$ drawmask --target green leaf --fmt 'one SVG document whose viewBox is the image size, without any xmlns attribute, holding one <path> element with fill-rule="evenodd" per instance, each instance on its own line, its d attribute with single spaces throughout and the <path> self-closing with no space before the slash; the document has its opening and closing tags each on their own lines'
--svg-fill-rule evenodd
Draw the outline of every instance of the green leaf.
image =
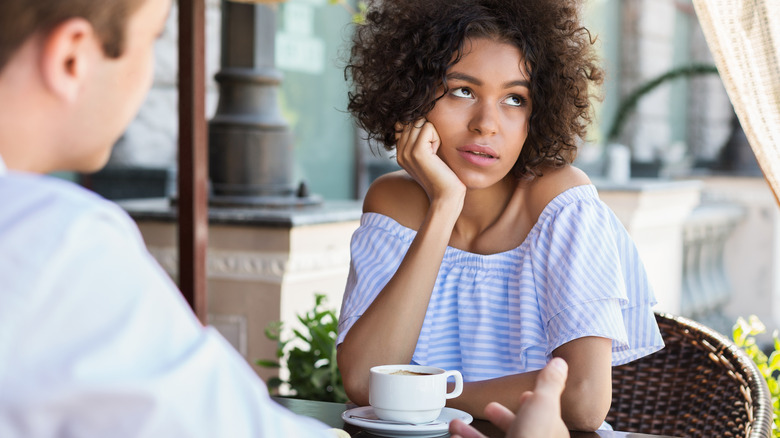
<svg viewBox="0 0 780 438">
<path fill-rule="evenodd" d="M 265 335 L 269 340 L 278 341 L 280 340 L 280 336 L 283 326 L 283 321 L 273 321 L 268 324 L 264 330 Z"/>
<path fill-rule="evenodd" d="M 780 384 L 779 386 L 777 380 L 773 379 L 768 379 L 767 382 L 770 393 L 774 396 L 780 394 Z"/>
<path fill-rule="evenodd" d="M 270 377 L 267 382 L 267 386 L 271 389 L 275 389 L 281 386 L 284 382 L 280 379 L 277 377 Z"/>
<path fill-rule="evenodd" d="M 330 350 L 329 346 L 333 343 L 333 339 L 329 336 L 327 331 L 326 331 L 321 328 L 313 328 L 311 332 L 312 343 L 311 344 L 314 350 L 324 351 L 328 351 Z"/>
<path fill-rule="evenodd" d="M 768 360 L 768 364 L 769 368 L 773 371 L 777 370 L 780 365 L 780 352 L 776 351 L 773 351 L 769 357 Z"/>
<path fill-rule="evenodd" d="M 743 319 L 740 317 L 735 325 L 734 325 L 732 334 L 735 344 L 740 347 L 744 347 L 746 337 L 745 330 L 742 323 Z"/>
<path fill-rule="evenodd" d="M 298 329 L 294 329 L 293 331 L 296 336 L 297 337 L 302 340 L 306 342 L 306 343 L 310 343 L 311 342 L 310 337 L 306 336 L 301 332 Z"/>
<path fill-rule="evenodd" d="M 276 361 L 266 360 L 258 360 L 254 363 L 259 366 L 267 368 L 279 368 L 281 367 L 280 363 Z"/>
<path fill-rule="evenodd" d="M 748 323 L 750 327 L 749 335 L 754 336 L 763 333 L 767 330 L 765 326 L 756 315 L 750 315 L 748 319 Z"/>
</svg>

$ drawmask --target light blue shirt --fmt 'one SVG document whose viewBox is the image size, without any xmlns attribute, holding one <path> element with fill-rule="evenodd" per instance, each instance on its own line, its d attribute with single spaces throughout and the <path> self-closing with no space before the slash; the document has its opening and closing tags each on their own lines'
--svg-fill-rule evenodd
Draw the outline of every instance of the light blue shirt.
<svg viewBox="0 0 780 438">
<path fill-rule="evenodd" d="M 173 283 L 148 252 L 136 226 L 127 214 L 115 205 L 71 183 L 49 177 L 6 171 L 0 158 L 0 437 L 63 437 L 304 437 L 327 436 L 324 425 L 292 414 L 271 400 L 264 385 L 242 356 L 212 328 L 202 327 Z"/>
<path fill-rule="evenodd" d="M 573 187 L 560 194 L 547 205 L 523 243 L 517 248 L 497 254 L 480 255 L 450 247 L 446 249 L 413 356 L 413 363 L 461 371 L 466 381 L 476 381 L 540 369 L 550 360 L 552 351 L 566 342 L 586 336 L 612 338 L 612 361 L 615 366 L 655 352 L 664 345 L 652 311 L 655 300 L 642 263 L 632 240 L 612 211 L 600 200 L 594 185 Z M 365 213 L 351 243 L 352 261 L 340 316 L 338 344 L 394 274 L 417 233 L 388 217 L 374 213 Z"/>
</svg>

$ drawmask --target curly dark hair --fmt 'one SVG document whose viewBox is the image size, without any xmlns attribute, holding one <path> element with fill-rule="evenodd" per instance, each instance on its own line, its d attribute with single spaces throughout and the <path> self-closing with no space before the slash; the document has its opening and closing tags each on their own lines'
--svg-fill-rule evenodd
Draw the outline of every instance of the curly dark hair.
<svg viewBox="0 0 780 438">
<path fill-rule="evenodd" d="M 591 97 L 603 78 L 590 32 L 579 23 L 580 0 L 375 0 L 367 11 L 365 23 L 357 27 L 344 77 L 352 82 L 348 108 L 369 137 L 391 151 L 395 146 L 395 122 L 409 123 L 427 115 L 444 94 L 436 91 L 442 86 L 447 93 L 446 72 L 463 57 L 464 41 L 468 38 L 488 37 L 515 45 L 523 54 L 526 71 L 530 74 L 530 96 L 533 104 L 528 137 L 513 171 L 518 177 L 540 175 L 544 166 L 560 167 L 575 160 L 578 142 L 585 137 L 587 127 L 592 120 Z"/>
</svg>

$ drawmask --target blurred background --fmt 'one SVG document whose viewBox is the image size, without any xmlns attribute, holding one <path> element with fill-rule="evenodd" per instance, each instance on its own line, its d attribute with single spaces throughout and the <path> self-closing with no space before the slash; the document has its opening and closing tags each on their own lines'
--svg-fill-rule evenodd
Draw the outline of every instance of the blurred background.
<svg viewBox="0 0 780 438">
<path fill-rule="evenodd" d="M 746 141 L 718 76 L 690 0 L 589 0 L 584 3 L 585 22 L 595 39 L 607 73 L 602 102 L 597 103 L 597 117 L 575 163 L 590 175 L 603 198 L 631 232 L 644 259 L 659 300 L 659 309 L 695 318 L 729 335 L 736 317 L 756 314 L 772 330 L 780 324 L 780 212 Z M 347 91 L 343 68 L 357 4 L 320 0 L 289 0 L 257 12 L 276 25 L 271 37 L 275 69 L 283 75 L 274 104 L 292 132 L 291 178 L 296 188 L 301 181 L 318 199 L 315 205 L 295 210 L 283 224 L 257 219 L 269 209 L 247 204 L 244 211 L 256 211 L 255 220 L 234 219 L 211 222 L 209 256 L 209 313 L 211 320 L 249 360 L 274 355 L 275 344 L 264 338 L 262 328 L 271 320 L 295 321 L 295 314 L 312 307 L 315 292 L 326 294 L 330 306 L 338 309 L 348 266 L 348 243 L 360 215 L 360 200 L 373 178 L 398 168 L 394 161 L 366 143 L 346 113 Z M 174 195 L 177 141 L 177 35 L 175 6 L 157 50 L 157 69 L 153 89 L 138 116 L 116 146 L 107 168 L 95 175 L 65 175 L 122 204 L 138 222 L 151 251 L 175 279 L 174 223 L 158 210 L 168 208 L 129 200 L 167 199 Z M 217 111 L 220 88 L 214 77 L 220 70 L 223 28 L 227 2 L 207 0 L 207 115 L 211 119 Z M 307 220 L 296 219 L 305 210 Z"/>
</svg>

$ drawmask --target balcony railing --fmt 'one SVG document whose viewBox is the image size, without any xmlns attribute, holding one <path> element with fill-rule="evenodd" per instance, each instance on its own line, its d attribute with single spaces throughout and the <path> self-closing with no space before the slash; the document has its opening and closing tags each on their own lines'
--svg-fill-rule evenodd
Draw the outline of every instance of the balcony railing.
<svg viewBox="0 0 780 438">
<path fill-rule="evenodd" d="M 683 226 L 683 261 L 681 303 L 681 314 L 703 323 L 722 332 L 729 333 L 733 322 L 724 315 L 724 308 L 731 299 L 732 289 L 726 270 L 724 259 L 726 242 L 737 225 L 745 216 L 745 210 L 737 204 L 722 202 L 709 202 L 705 201 L 693 211 Z"/>
</svg>

